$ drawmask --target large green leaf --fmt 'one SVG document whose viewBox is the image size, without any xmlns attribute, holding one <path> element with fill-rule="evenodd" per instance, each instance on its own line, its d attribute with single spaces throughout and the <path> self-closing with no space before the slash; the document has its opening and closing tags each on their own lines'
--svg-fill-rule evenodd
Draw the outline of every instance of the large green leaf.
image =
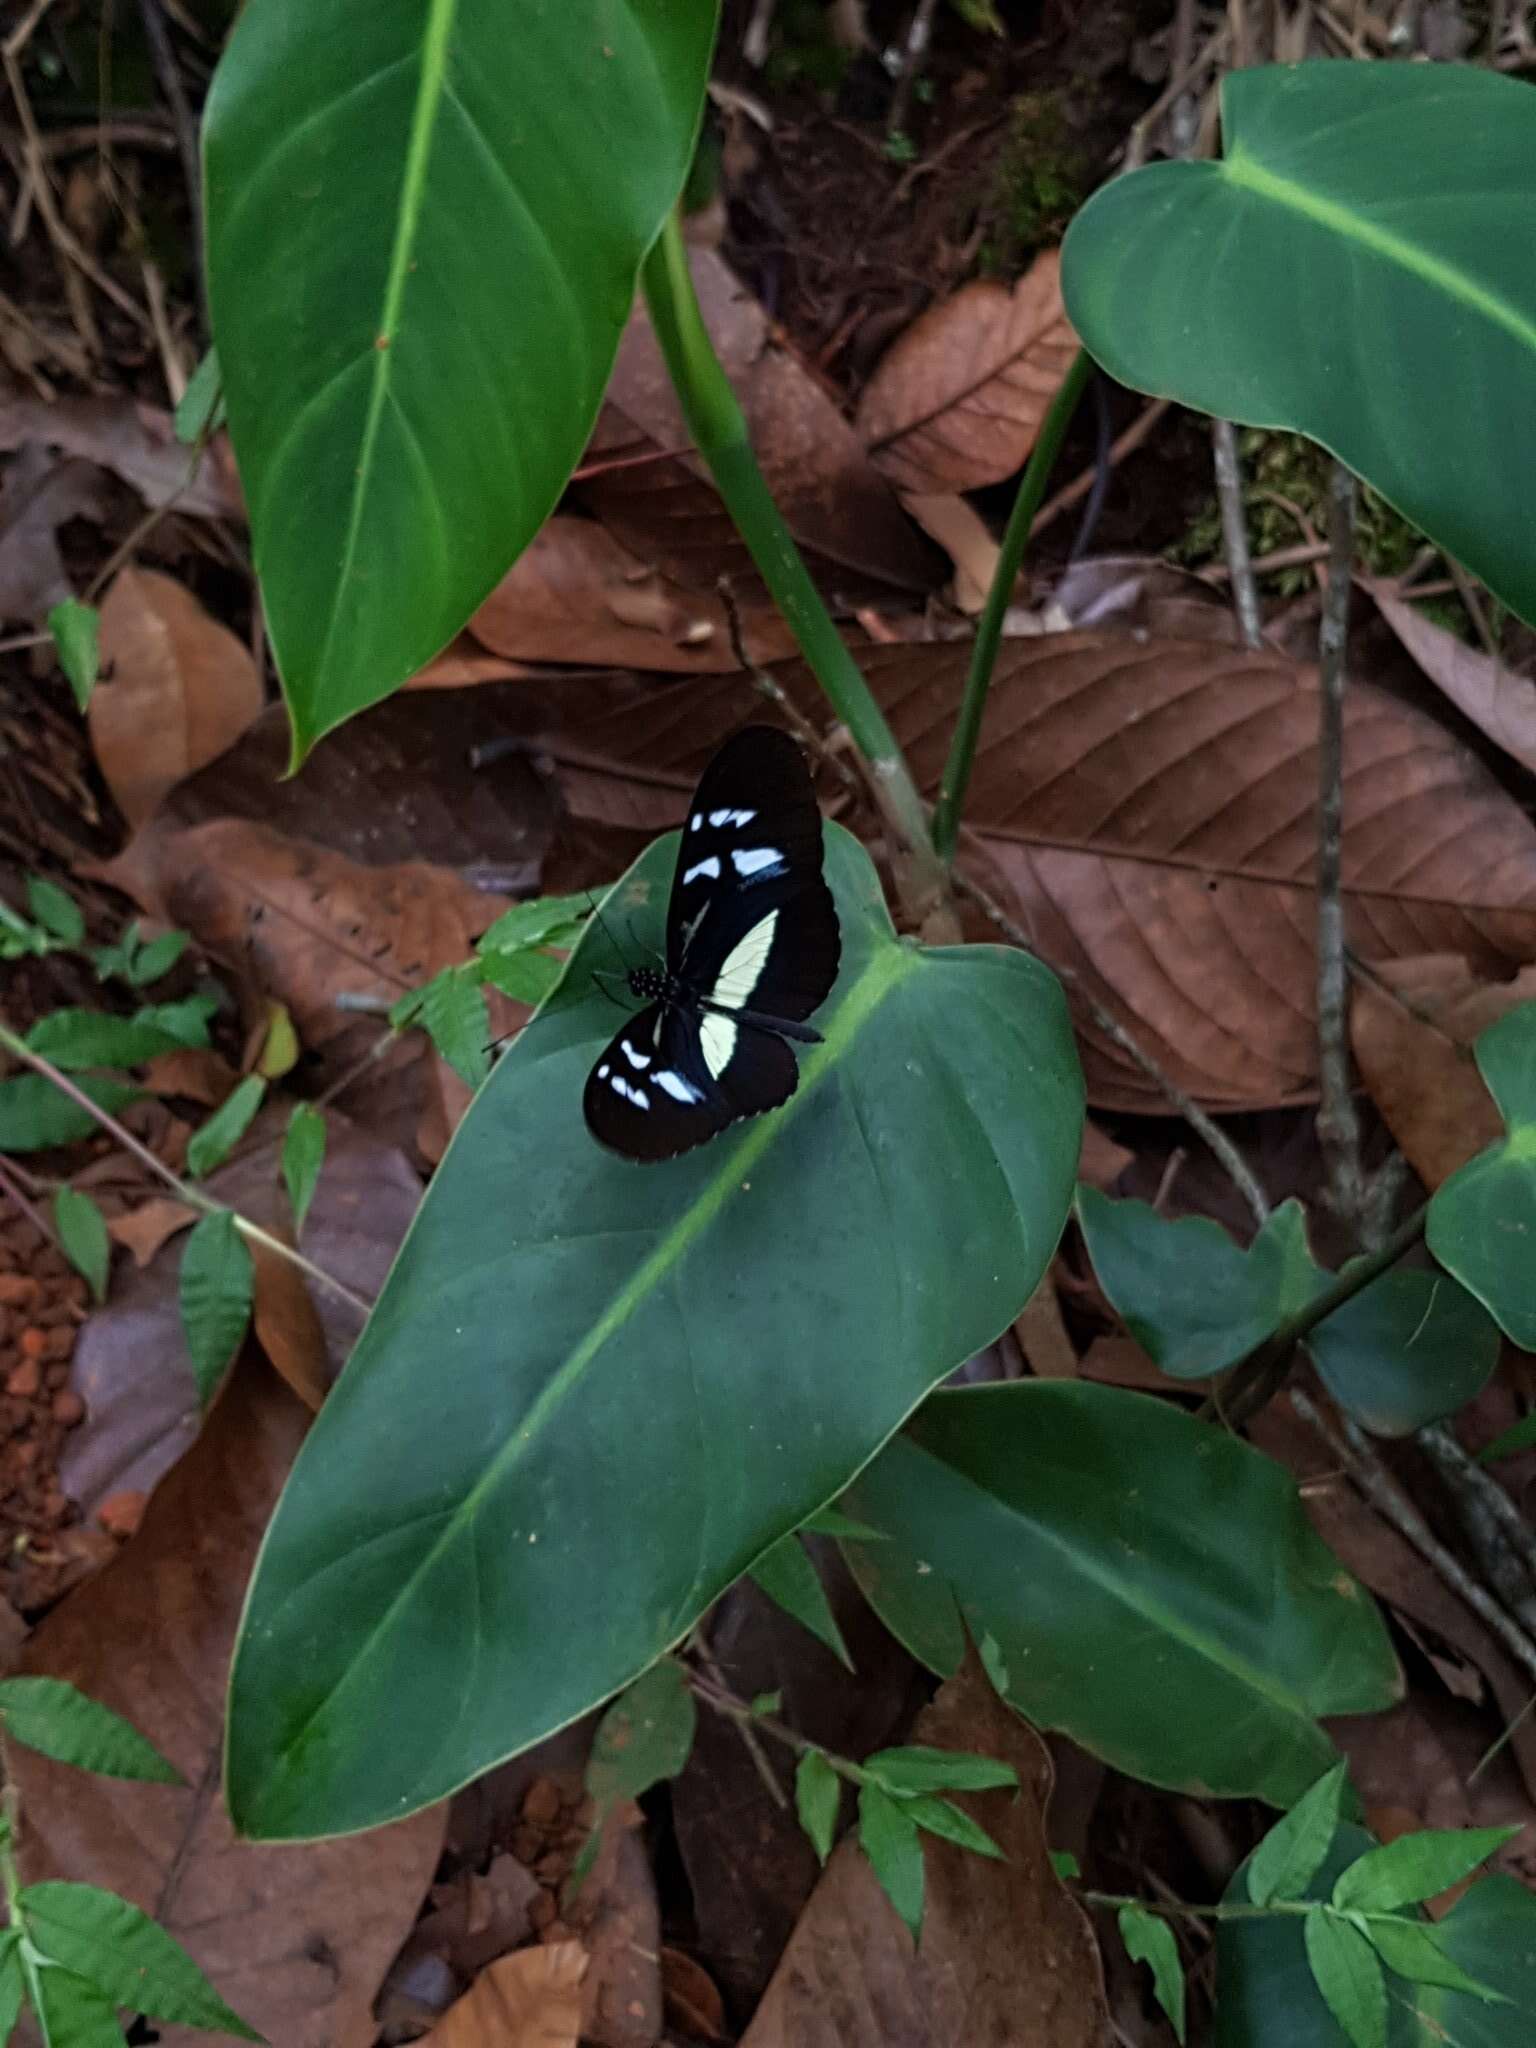
<svg viewBox="0 0 1536 2048">
<path fill-rule="evenodd" d="M 715 25 L 716 0 L 248 0 L 216 73 L 205 111 L 209 293 L 231 429 L 247 499 L 266 611 L 292 721 L 296 759 L 340 721 L 387 696 L 458 629 L 536 532 L 563 489 L 594 421 L 644 256 L 681 186 L 697 129 Z"/>
<path fill-rule="evenodd" d="M 1529 544 L 1528 480 L 1536 464 L 1536 176 L 1536 91 L 1491 71 L 1458 66 L 1317 62 L 1233 73 L 1222 84 L 1223 159 L 1150 166 L 1105 186 L 1074 219 L 1063 248 L 1063 283 L 1069 315 L 1090 351 L 1119 381 L 1246 424 L 1300 430 L 1333 451 L 1529 620 L 1536 619 L 1536 553 Z"/>
<path fill-rule="evenodd" d="M 1507 1126 L 1507 1138 L 1480 1153 L 1443 1183 L 1431 1202 L 1427 1228 L 1428 1241 L 1437 1258 L 1484 1304 L 1515 1343 L 1527 1350 L 1536 1349 L 1536 1003 L 1526 1003 L 1509 1012 L 1478 1038 L 1475 1049 L 1478 1066 Z"/>
<path fill-rule="evenodd" d="M 847 833 L 828 828 L 827 873 L 842 916 L 843 964 L 791 1103 L 677 1160 L 641 1168 L 600 1151 L 581 1122 L 582 1084 L 617 1014 L 591 977 L 624 967 L 609 933 L 632 934 L 635 956 L 660 940 L 676 835 L 648 849 L 584 936 L 559 989 L 490 1077 L 448 1151 L 357 1350 L 309 1436 L 267 1537 L 235 1656 L 228 1750 L 229 1803 L 245 1832 L 287 1837 L 362 1828 L 437 1798 L 611 1694 L 678 1638 L 719 1592 L 842 1487 L 939 1378 L 997 1335 L 1027 1299 L 1055 1246 L 1070 1196 L 1080 1128 L 1081 1080 L 1059 985 L 1025 953 L 988 946 L 925 951 L 894 937 L 869 859 Z"/>
<path fill-rule="evenodd" d="M 990 1633 L 1001 1650 L 1010 1701 L 1033 1722 L 1060 1730 L 1119 1768 L 1155 1783 L 1223 1796 L 1258 1796 L 1282 1806 L 1298 1798 L 1334 1760 L 1318 1716 L 1384 1708 L 1400 1690 L 1396 1663 L 1376 1608 L 1312 1531 L 1286 1473 L 1239 1440 L 1148 1397 L 1092 1384 L 1036 1381 L 938 1394 L 864 1472 L 847 1497 L 850 1511 L 891 1535 L 889 1543 L 844 1545 L 860 1584 L 889 1627 L 922 1659 L 946 1676 L 963 1660 L 966 1623 L 975 1641 Z"/>
</svg>

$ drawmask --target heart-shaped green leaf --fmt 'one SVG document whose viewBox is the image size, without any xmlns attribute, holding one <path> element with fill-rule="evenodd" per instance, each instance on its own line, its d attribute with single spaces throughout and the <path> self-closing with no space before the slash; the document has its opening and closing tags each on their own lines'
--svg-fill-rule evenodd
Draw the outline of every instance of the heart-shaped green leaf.
<svg viewBox="0 0 1536 2048">
<path fill-rule="evenodd" d="M 716 1595 L 841 1488 L 935 1383 L 1009 1324 L 1039 1279 L 1065 1219 L 1080 1132 L 1082 1084 L 1059 985 L 1025 953 L 987 946 L 925 951 L 894 936 L 868 856 L 845 832 L 828 828 L 826 870 L 842 918 L 843 964 L 790 1104 L 676 1160 L 641 1168 L 602 1152 L 583 1127 L 581 1089 L 616 1020 L 592 972 L 623 973 L 616 941 L 659 947 L 677 837 L 657 842 L 608 898 L 547 1005 L 500 1063 L 454 1138 L 353 1358 L 311 1432 L 267 1536 L 236 1653 L 230 1712 L 227 1789 L 237 1824 L 250 1834 L 290 1837 L 365 1827 L 434 1800 L 602 1700 L 678 1639 Z"/>
<path fill-rule="evenodd" d="M 557 500 L 589 434 L 632 301 L 639 265 L 683 183 L 696 134 L 715 29 L 716 0 L 561 0 L 558 6 L 509 5 L 500 0 L 250 0 L 229 39 L 204 110 L 210 309 L 269 625 L 290 711 L 295 759 L 344 718 L 385 697 L 455 633 L 533 536 Z"/>
<path fill-rule="evenodd" d="M 1512 1010 L 1480 1036 L 1474 1048 L 1478 1066 L 1507 1126 L 1507 1138 L 1482 1152 L 1443 1183 L 1430 1204 L 1427 1239 L 1437 1258 L 1487 1307 L 1510 1338 L 1525 1350 L 1536 1350 L 1536 1003 L 1525 1003 Z"/>
<path fill-rule="evenodd" d="M 1529 546 L 1528 480 L 1536 463 L 1536 245 L 1527 229 L 1536 207 L 1536 94 L 1529 84 L 1472 66 L 1317 62 L 1236 72 L 1222 81 L 1222 160 L 1152 165 L 1104 186 L 1077 215 L 1064 242 L 1062 279 L 1068 313 L 1091 354 L 1121 382 L 1245 424 L 1299 430 L 1330 449 L 1528 620 L 1536 619 L 1536 555 Z"/>
<path fill-rule="evenodd" d="M 1008 1699 L 1033 1722 L 1060 1730 L 1122 1770 L 1156 1783 L 1216 1795 L 1293 1802 L 1335 1759 L 1318 1716 L 1375 1710 L 1393 1702 L 1401 1687 L 1395 1659 L 1375 1606 L 1312 1531 L 1286 1473 L 1246 1444 L 1155 1399 L 1089 1383 L 1031 1381 L 938 1394 L 867 1468 L 847 1496 L 850 1511 L 888 1533 L 891 1542 L 843 1545 L 861 1586 L 893 1634 L 944 1676 L 962 1663 L 966 1636 L 995 1638 L 1008 1672 Z"/>
</svg>

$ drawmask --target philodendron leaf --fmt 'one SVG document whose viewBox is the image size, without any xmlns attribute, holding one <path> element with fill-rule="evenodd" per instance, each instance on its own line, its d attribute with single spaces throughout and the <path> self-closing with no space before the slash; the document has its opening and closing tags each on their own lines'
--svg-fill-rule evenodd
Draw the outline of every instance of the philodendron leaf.
<svg viewBox="0 0 1536 2048">
<path fill-rule="evenodd" d="M 583 936 L 561 985 L 489 1077 L 446 1154 L 359 1344 L 302 1450 L 259 1559 L 232 1676 L 227 1783 L 238 1826 L 257 1836 L 295 1836 L 366 1827 L 433 1800 L 607 1697 L 678 1640 L 724 1587 L 839 1491 L 936 1382 L 1008 1325 L 1038 1281 L 1065 1219 L 1080 1132 L 1081 1081 L 1059 986 L 1024 953 L 990 946 L 921 950 L 894 937 L 869 858 L 845 832 L 829 827 L 826 871 L 842 918 L 842 966 L 789 1104 L 673 1161 L 642 1168 L 601 1151 L 582 1123 L 581 1090 L 614 1022 L 592 972 L 623 973 L 610 931 L 659 946 L 677 838 L 650 848 Z"/>
<path fill-rule="evenodd" d="M 553 507 L 589 435 L 631 304 L 640 263 L 683 184 L 697 131 L 715 28 L 716 0 L 562 0 L 557 7 L 423 0 L 265 0 L 244 9 L 224 50 L 204 110 L 210 302 L 230 427 L 247 499 L 266 613 L 292 721 L 295 762 L 330 728 L 392 692 L 454 634 L 524 548 Z"/>
<path fill-rule="evenodd" d="M 1523 1349 L 1536 1350 L 1536 1003 L 1525 1003 L 1510 1011 L 1478 1038 L 1474 1051 L 1482 1076 L 1506 1123 L 1507 1138 L 1483 1151 L 1444 1182 L 1431 1201 L 1427 1231 L 1429 1246 L 1441 1263 L 1488 1308 L 1508 1336 Z"/>
<path fill-rule="evenodd" d="M 1302 1206 L 1292 1199 L 1275 1210 L 1245 1251 L 1208 1218 L 1164 1219 L 1146 1203 L 1113 1200 L 1084 1185 L 1077 1192 L 1077 1213 L 1100 1283 L 1130 1331 L 1164 1372 L 1175 1378 L 1204 1377 L 1236 1364 L 1310 1304 L 1334 1279 L 1311 1256 Z M 1368 1428 L 1399 1436 L 1455 1412 L 1482 1389 L 1497 1363 L 1498 1331 L 1479 1303 L 1444 1272 L 1397 1268 L 1379 1277 L 1311 1329 L 1304 1340 L 1330 1392 Z"/>
<path fill-rule="evenodd" d="M 1528 84 L 1474 66 L 1313 62 L 1230 73 L 1221 84 L 1222 159 L 1153 165 L 1105 185 L 1076 216 L 1064 242 L 1062 279 L 1068 314 L 1090 352 L 1120 382 L 1244 424 L 1298 430 L 1326 446 L 1527 619 L 1536 619 L 1536 559 L 1527 541 L 1526 479 L 1536 465 L 1536 268 L 1525 226 L 1536 209 L 1536 97 Z M 1390 372 L 1384 375 L 1381 336 L 1392 336 Z"/>
<path fill-rule="evenodd" d="M 963 1662 L 967 1639 L 991 1634 L 1001 1648 L 1009 1700 L 1033 1723 L 1062 1731 L 1120 1769 L 1162 1785 L 1289 1806 L 1335 1761 L 1319 1716 L 1381 1709 L 1398 1697 L 1400 1674 L 1376 1607 L 1313 1532 L 1284 1470 L 1234 1437 L 1149 1397 L 1086 1383 L 1030 1381 L 936 1394 L 848 1490 L 846 1507 L 893 1540 L 843 1546 L 860 1585 L 884 1621 L 914 1654 L 947 1677 Z"/>
</svg>

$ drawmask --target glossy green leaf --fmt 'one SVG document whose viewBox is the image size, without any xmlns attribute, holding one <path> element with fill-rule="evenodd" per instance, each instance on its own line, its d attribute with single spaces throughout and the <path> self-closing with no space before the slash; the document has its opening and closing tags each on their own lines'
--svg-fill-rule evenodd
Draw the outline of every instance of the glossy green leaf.
<svg viewBox="0 0 1536 2048">
<path fill-rule="evenodd" d="M 89 1284 L 93 1298 L 99 1303 L 104 1300 L 110 1263 L 111 1246 L 105 1218 L 95 1201 L 88 1195 L 63 1185 L 54 1193 L 53 1218 L 60 1245 L 68 1259 Z"/>
<path fill-rule="evenodd" d="M 65 1096 L 52 1082 L 40 1074 L 24 1073 L 0 1081 L 0 1152 L 26 1152 L 66 1144 L 93 1133 L 101 1127 L 90 1113 Z M 76 1087 L 109 1114 L 138 1099 L 141 1091 L 131 1083 L 90 1075 L 74 1076 Z"/>
<path fill-rule="evenodd" d="M 585 1775 L 585 1788 L 603 1810 L 619 1799 L 636 1799 L 652 1786 L 683 1771 L 691 1752 L 696 1726 L 696 1707 L 681 1664 L 666 1656 L 657 1661 L 620 1695 L 604 1716 L 595 1735 Z"/>
<path fill-rule="evenodd" d="M 68 892 L 47 878 L 30 873 L 26 880 L 28 904 L 34 918 L 50 935 L 69 945 L 78 945 L 85 936 L 85 920 L 79 906 Z"/>
<path fill-rule="evenodd" d="M 916 1942 L 920 1935 L 924 1904 L 925 1876 L 920 1831 L 901 1803 L 891 1799 L 873 1784 L 864 1784 L 859 1793 L 859 1842 L 882 1887 Z"/>
<path fill-rule="evenodd" d="M 589 435 L 630 306 L 640 263 L 682 185 L 697 132 L 715 25 L 716 0 L 564 0 L 554 8 L 481 0 L 257 0 L 241 13 L 204 108 L 209 300 L 269 626 L 292 721 L 296 761 L 327 730 L 393 691 L 461 627 L 552 511 Z"/>
<path fill-rule="evenodd" d="M 225 414 L 222 379 L 217 350 L 210 348 L 205 352 L 196 366 L 175 408 L 173 425 L 177 440 L 190 446 L 208 437 L 224 424 Z"/>
<path fill-rule="evenodd" d="M 281 1170 L 292 1213 L 295 1236 L 300 1235 L 324 1162 L 327 1138 L 324 1114 L 307 1103 L 300 1103 L 292 1111 L 285 1135 L 281 1155 Z"/>
<path fill-rule="evenodd" d="M 1366 1919 L 1363 1930 L 1387 1968 L 1413 1984 L 1431 1985 L 1463 1993 L 1485 2004 L 1510 2003 L 1504 1994 L 1473 1979 L 1447 1952 L 1438 1930 L 1425 1922 L 1401 1917 L 1372 1917 Z"/>
<path fill-rule="evenodd" d="M 540 897 L 517 904 L 502 914 L 477 941 L 477 950 L 482 956 L 498 952 L 513 952 L 529 947 L 571 942 L 578 936 L 593 907 L 594 897 L 586 892 L 574 895 Z"/>
<path fill-rule="evenodd" d="M 1119 1909 L 1118 1925 L 1126 1951 L 1132 1962 L 1147 1962 L 1152 1972 L 1154 1993 L 1158 2003 L 1167 2016 L 1181 2045 L 1186 2039 L 1186 1985 L 1176 1937 L 1166 1920 L 1133 1904 Z"/>
<path fill-rule="evenodd" d="M 1498 1875 L 1477 1880 L 1435 1928 L 1436 1941 L 1479 1987 L 1496 1992 L 1506 2002 L 1496 2005 L 1450 1986 L 1421 1985 L 1416 1993 L 1425 2016 L 1429 2048 L 1451 2041 L 1458 2048 L 1529 2048 L 1536 2011 L 1536 1894 L 1510 1876 Z"/>
<path fill-rule="evenodd" d="M 1244 1251 L 1218 1225 L 1205 1218 L 1164 1219 L 1146 1203 L 1112 1200 L 1086 1185 L 1077 1191 L 1078 1214 L 1100 1283 L 1129 1329 L 1165 1373 L 1178 1378 L 1203 1378 L 1237 1363 L 1307 1307 L 1333 1279 L 1311 1256 L 1302 1206 L 1291 1200 L 1276 1209 Z M 1405 1434 L 1456 1411 L 1479 1392 L 1497 1364 L 1499 1332 L 1479 1303 L 1446 1274 L 1398 1267 L 1377 1279 L 1313 1328 L 1304 1341 L 1331 1393 L 1368 1428 L 1384 1434 Z"/>
<path fill-rule="evenodd" d="M 20 1905 L 30 1938 L 45 1955 L 100 1989 L 119 2005 L 178 2023 L 232 2033 L 244 2040 L 262 2040 L 225 2004 L 181 1945 L 137 1907 L 103 1889 L 83 1884 L 48 1882 L 27 1887 L 20 1895 Z"/>
<path fill-rule="evenodd" d="M 897 1796 L 952 1790 L 976 1791 L 1018 1786 L 1015 1768 L 991 1757 L 923 1745 L 909 1745 L 879 1751 L 866 1758 L 864 1768 L 887 1791 Z"/>
<path fill-rule="evenodd" d="M 51 1012 L 39 1020 L 26 1035 L 27 1046 L 66 1072 L 95 1067 L 129 1067 L 182 1047 L 186 1042 L 185 1033 L 167 1028 L 153 1008 L 146 1008 L 132 1019 L 83 1008 L 66 1008 Z"/>
<path fill-rule="evenodd" d="M 124 2034 L 117 2020 L 114 2002 L 93 1984 L 64 1968 L 38 1969 L 35 1978 L 38 1990 L 45 2048 L 123 2048 Z"/>
<path fill-rule="evenodd" d="M 182 1784 L 181 1775 L 130 1722 L 65 1681 L 46 1677 L 12 1677 L 0 1681 L 0 1715 L 7 1737 L 57 1761 L 107 1776 L 152 1782 Z"/>
<path fill-rule="evenodd" d="M 798 1533 L 790 1533 L 764 1553 L 750 1569 L 749 1577 L 770 1599 L 821 1641 L 851 1671 L 855 1668 L 816 1566 L 804 1547 Z"/>
<path fill-rule="evenodd" d="M 1001 1860 L 1003 1853 L 991 1836 L 962 1810 L 949 1801 L 935 1796 L 919 1795 L 902 1798 L 899 1802 L 905 1814 L 921 1829 L 953 1843 L 972 1853 Z"/>
<path fill-rule="evenodd" d="M 53 638 L 60 666 L 70 684 L 78 708 L 83 712 L 87 707 L 99 675 L 100 665 L 99 631 L 100 615 L 95 608 L 72 598 L 51 607 L 47 615 L 47 626 Z"/>
<path fill-rule="evenodd" d="M 1366 1853 L 1339 1876 L 1332 1895 L 1333 1903 L 1340 1908 L 1388 1912 L 1431 1898 L 1469 1876 L 1489 1856 L 1521 1831 L 1519 1825 L 1476 1829 L 1417 1831 Z"/>
<path fill-rule="evenodd" d="M 1529 85 L 1471 65 L 1314 62 L 1231 73 L 1221 84 L 1222 160 L 1152 165 L 1104 185 L 1074 219 L 1062 250 L 1066 310 L 1089 351 L 1120 382 L 1244 424 L 1297 430 L 1325 445 L 1528 620 L 1536 618 L 1536 559 L 1527 542 L 1526 480 L 1536 466 L 1536 255 L 1525 227 L 1536 207 L 1536 96 Z"/>
<path fill-rule="evenodd" d="M 832 826 L 826 869 L 842 917 L 843 963 L 791 1102 L 672 1162 L 636 1167 L 597 1148 L 581 1120 L 581 1090 L 616 1016 L 591 974 L 622 972 L 622 957 L 595 918 L 554 996 L 499 1063 L 453 1140 L 353 1356 L 302 1449 L 259 1560 L 234 1664 L 228 1755 L 230 1803 L 246 1832 L 286 1836 L 362 1827 L 426 1803 L 586 1710 L 676 1642 L 723 1589 L 840 1489 L 932 1386 L 1011 1322 L 1051 1257 L 1067 1207 L 1080 1132 L 1081 1079 L 1059 985 L 1026 954 L 994 946 L 924 950 L 895 938 L 867 855 Z M 677 841 L 672 835 L 646 852 L 615 894 L 637 949 L 659 941 Z"/>
<path fill-rule="evenodd" d="M 528 947 L 520 951 L 487 953 L 478 963 L 483 980 L 513 999 L 530 1007 L 538 1007 L 559 983 L 564 963 L 552 954 Z"/>
<path fill-rule="evenodd" d="M 1153 1398 L 1089 1384 L 1035 1381 L 944 1393 L 933 1397 L 847 1493 L 848 1509 L 898 1540 L 845 1547 L 860 1585 L 886 1623 L 914 1654 L 949 1676 L 965 1654 L 963 1619 L 974 1638 L 989 1630 L 1004 1652 L 1011 1702 L 1034 1724 L 1061 1730 L 1120 1769 L 1164 1786 L 1290 1805 L 1335 1761 L 1318 1716 L 1381 1709 L 1399 1696 L 1399 1672 L 1376 1607 L 1311 1530 L 1288 1475 L 1248 1445 Z"/>
<path fill-rule="evenodd" d="M 1387 2048 L 1387 1993 L 1380 1960 L 1361 1932 L 1317 1905 L 1308 1911 L 1302 1923 L 1306 1955 L 1318 1991 L 1353 2048 Z"/>
<path fill-rule="evenodd" d="M 795 1788 L 797 1816 L 820 1861 L 825 1864 L 831 1848 L 840 1808 L 842 1780 L 820 1752 L 811 1749 L 802 1755 L 796 1770 Z"/>
<path fill-rule="evenodd" d="M 187 1171 L 191 1177 L 198 1178 L 210 1173 L 227 1160 L 252 1123 L 264 1098 L 267 1084 L 260 1076 L 252 1074 L 240 1081 L 223 1104 L 210 1115 L 188 1141 L 186 1156 Z"/>
<path fill-rule="evenodd" d="M 1525 1350 L 1536 1350 L 1536 1003 L 1523 1003 L 1481 1034 L 1474 1047 L 1478 1066 L 1507 1126 L 1507 1138 L 1483 1151 L 1445 1181 L 1432 1198 L 1427 1227 L 1428 1242 L 1436 1258 L 1486 1306 L 1509 1337 Z"/>
<path fill-rule="evenodd" d="M 837 1538 L 850 1538 L 864 1540 L 881 1540 L 882 1533 L 858 1522 L 835 1507 L 826 1507 L 811 1516 L 801 1525 L 804 1533 Z"/>
<path fill-rule="evenodd" d="M 240 1344 L 250 1316 L 254 1287 L 254 1268 L 251 1254 L 231 1212 L 223 1210 L 205 1215 L 188 1235 L 180 1267 L 179 1294 L 182 1319 L 201 1401 L 206 1405 Z"/>
<path fill-rule="evenodd" d="M 1348 1764 L 1341 1760 L 1304 1794 L 1294 1807 L 1277 1822 L 1254 1850 L 1247 1864 L 1248 1897 L 1256 1904 L 1294 1900 L 1304 1895 L 1328 1856 L 1339 1825 L 1342 1801 L 1347 1785 Z"/>
<path fill-rule="evenodd" d="M 490 1024 L 485 997 L 480 984 L 477 964 L 453 967 L 435 976 L 423 989 L 419 1020 L 439 1054 L 471 1089 L 479 1088 L 489 1071 Z"/>
</svg>

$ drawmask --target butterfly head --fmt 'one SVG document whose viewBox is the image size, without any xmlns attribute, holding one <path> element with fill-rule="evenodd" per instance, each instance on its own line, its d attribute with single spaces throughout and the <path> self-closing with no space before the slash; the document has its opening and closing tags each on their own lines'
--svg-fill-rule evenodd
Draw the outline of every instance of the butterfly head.
<svg viewBox="0 0 1536 2048">
<path fill-rule="evenodd" d="M 637 999 L 647 1002 L 661 1000 L 669 993 L 670 977 L 662 970 L 647 966 L 632 969 L 628 976 L 629 989 Z"/>
</svg>

